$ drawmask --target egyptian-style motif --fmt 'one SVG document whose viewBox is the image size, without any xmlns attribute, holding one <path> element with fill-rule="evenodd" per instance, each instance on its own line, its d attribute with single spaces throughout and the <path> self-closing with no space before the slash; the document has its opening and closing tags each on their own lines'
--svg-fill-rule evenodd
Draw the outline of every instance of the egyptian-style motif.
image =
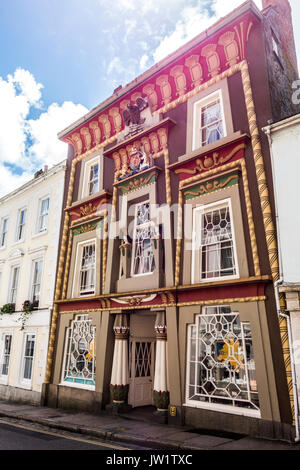
<svg viewBox="0 0 300 470">
<path fill-rule="evenodd" d="M 234 174 L 229 176 L 228 175 L 214 179 L 202 184 L 197 185 L 182 191 L 187 201 L 188 200 L 206 194 L 222 189 L 230 187 L 234 185 L 238 184 L 238 175 Z"/>
</svg>

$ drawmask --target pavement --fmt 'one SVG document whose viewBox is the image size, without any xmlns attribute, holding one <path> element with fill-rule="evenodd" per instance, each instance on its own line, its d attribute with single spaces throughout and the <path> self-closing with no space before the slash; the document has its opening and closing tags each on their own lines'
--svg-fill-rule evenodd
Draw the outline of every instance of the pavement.
<svg viewBox="0 0 300 470">
<path fill-rule="evenodd" d="M 288 450 L 300 450 L 300 444 L 292 444 L 280 441 L 260 439 L 224 434 L 223 436 L 219 433 L 215 435 L 195 432 L 192 428 L 185 426 L 174 426 L 155 423 L 150 421 L 151 414 L 146 419 L 138 415 L 111 415 L 104 412 L 100 414 L 92 414 L 46 407 L 42 407 L 7 401 L 0 401 L 0 418 L 8 418 L 67 432 L 76 433 L 82 437 L 87 436 L 97 438 L 110 443 L 123 443 L 139 445 L 157 450 L 180 450 L 184 451 L 211 450 Z"/>
</svg>

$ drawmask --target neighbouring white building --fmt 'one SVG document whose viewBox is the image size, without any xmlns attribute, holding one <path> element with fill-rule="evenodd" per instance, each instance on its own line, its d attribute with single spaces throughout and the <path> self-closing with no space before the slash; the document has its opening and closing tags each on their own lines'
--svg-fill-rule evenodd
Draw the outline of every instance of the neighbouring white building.
<svg viewBox="0 0 300 470">
<path fill-rule="evenodd" d="M 263 129 L 268 137 L 271 150 L 273 177 L 275 192 L 278 242 L 280 257 L 280 278 L 277 284 L 279 293 L 284 293 L 286 300 L 286 309 L 289 316 L 290 336 L 294 352 L 293 356 L 295 367 L 294 383 L 298 390 L 298 401 L 300 401 L 300 242 L 300 186 L 299 182 L 300 168 L 300 113 L 291 117 L 268 126 Z"/>
<path fill-rule="evenodd" d="M 46 166 L 35 174 L 33 179 L 21 187 L 0 199 L 0 399 L 27 402 L 35 404 L 40 403 L 46 363 L 50 323 L 54 293 L 57 258 L 66 165 L 64 161 L 48 169 Z M 30 313 L 23 312 L 23 302 L 29 302 Z"/>
</svg>

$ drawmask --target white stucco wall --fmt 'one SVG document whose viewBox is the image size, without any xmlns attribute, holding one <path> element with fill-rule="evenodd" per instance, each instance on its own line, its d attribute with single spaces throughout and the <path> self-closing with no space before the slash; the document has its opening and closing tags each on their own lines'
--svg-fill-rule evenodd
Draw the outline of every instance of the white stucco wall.
<svg viewBox="0 0 300 470">
<path fill-rule="evenodd" d="M 43 175 L 27 184 L 0 200 L 0 237 L 1 235 L 1 222 L 4 217 L 9 217 L 8 233 L 5 246 L 0 249 L 0 307 L 8 302 L 11 282 L 11 270 L 13 266 L 18 265 L 20 269 L 16 303 L 16 313 L 0 315 L 0 397 L 12 398 L 8 395 L 21 397 L 20 390 L 24 389 L 24 397 L 32 395 L 34 402 L 40 392 L 44 380 L 48 343 L 51 311 L 54 293 L 57 257 L 65 174 L 65 162 L 51 168 Z M 24 300 L 31 300 L 32 286 L 33 262 L 38 259 L 43 259 L 42 276 L 39 309 L 32 312 L 25 323 L 25 329 L 21 331 L 20 314 Z M 24 341 L 28 333 L 35 334 L 35 347 L 33 365 L 32 380 L 25 384 L 22 380 L 22 363 L 24 355 Z M 40 200 L 48 195 L 50 199 L 47 231 L 37 234 L 37 223 Z M 3 347 L 3 337 L 7 332 L 12 334 L 12 340 L 11 353 L 8 376 L 1 376 L 1 370 Z M 15 241 L 18 214 L 19 208 L 27 207 L 27 213 L 24 238 L 20 243 Z M 17 388 L 19 392 L 15 392 Z"/>
<path fill-rule="evenodd" d="M 271 150 L 272 152 L 274 184 L 277 203 L 278 221 L 283 277 L 285 283 L 300 283 L 300 247 L 299 243 L 300 225 L 300 118 L 300 114 L 270 127 Z"/>
</svg>

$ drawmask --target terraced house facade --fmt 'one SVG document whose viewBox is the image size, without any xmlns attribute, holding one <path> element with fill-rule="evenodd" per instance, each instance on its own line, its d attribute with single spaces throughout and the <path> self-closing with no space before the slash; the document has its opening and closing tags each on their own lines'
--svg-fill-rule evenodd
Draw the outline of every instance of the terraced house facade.
<svg viewBox="0 0 300 470">
<path fill-rule="evenodd" d="M 124 87 L 119 87 L 111 97 L 59 134 L 60 139 L 69 144 L 63 225 L 44 392 L 47 405 L 93 410 L 109 409 L 120 413 L 136 407 L 154 406 L 155 417 L 169 423 L 183 423 L 197 427 L 247 433 L 253 435 L 291 436 L 294 431 L 294 403 L 289 346 L 286 341 L 286 324 L 277 314 L 274 290 L 278 269 L 272 178 L 267 138 L 261 129 L 270 120 L 296 113 L 289 91 L 298 74 L 290 39 L 291 13 L 288 1 L 264 2 L 264 10 L 260 12 L 252 1 L 248 1 L 223 19 Z M 288 28 L 278 20 L 284 10 Z"/>
</svg>

